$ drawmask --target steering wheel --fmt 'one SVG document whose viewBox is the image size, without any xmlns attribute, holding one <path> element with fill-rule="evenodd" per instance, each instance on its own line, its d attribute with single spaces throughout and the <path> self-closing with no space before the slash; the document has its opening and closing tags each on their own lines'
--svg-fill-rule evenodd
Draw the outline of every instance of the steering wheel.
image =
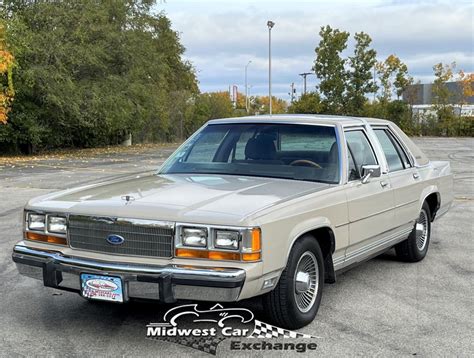
<svg viewBox="0 0 474 358">
<path fill-rule="evenodd" d="M 295 160 L 289 164 L 291 166 L 295 165 L 306 164 L 313 167 L 320 169 L 322 169 L 321 165 L 320 165 L 317 163 L 310 160 L 302 159 L 298 159 L 300 160 Z"/>
</svg>

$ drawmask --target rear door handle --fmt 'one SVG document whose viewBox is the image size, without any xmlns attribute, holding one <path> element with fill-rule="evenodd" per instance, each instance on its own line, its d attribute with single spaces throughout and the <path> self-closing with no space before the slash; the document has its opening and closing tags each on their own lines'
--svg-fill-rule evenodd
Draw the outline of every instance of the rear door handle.
<svg viewBox="0 0 474 358">
<path fill-rule="evenodd" d="M 385 181 L 381 181 L 380 184 L 382 188 L 388 187 L 389 183 Z"/>
<path fill-rule="evenodd" d="M 415 179 L 419 179 L 419 174 L 417 173 L 413 173 L 413 178 Z"/>
</svg>

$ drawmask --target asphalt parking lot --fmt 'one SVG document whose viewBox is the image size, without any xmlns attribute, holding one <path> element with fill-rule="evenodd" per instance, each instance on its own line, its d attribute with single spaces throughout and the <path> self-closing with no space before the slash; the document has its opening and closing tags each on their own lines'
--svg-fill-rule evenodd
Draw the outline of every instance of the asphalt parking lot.
<svg viewBox="0 0 474 358">
<path fill-rule="evenodd" d="M 339 276 L 336 285 L 326 285 L 319 313 L 315 321 L 300 331 L 318 337 L 316 354 L 322 356 L 474 356 L 473 336 L 474 328 L 473 305 L 474 201 L 474 138 L 417 138 L 416 141 L 432 160 L 450 160 L 455 176 L 455 201 L 451 211 L 433 224 L 430 250 L 426 259 L 418 264 L 409 264 L 396 261 L 391 251 Z M 148 146 L 137 150 L 107 151 L 76 156 L 72 155 L 14 160 L 0 160 L 0 234 L 0 355 L 9 357 L 37 355 L 72 356 L 210 356 L 194 349 L 167 342 L 145 339 L 145 325 L 158 319 L 167 307 L 154 304 L 137 302 L 125 305 L 89 303 L 76 294 L 44 288 L 41 282 L 20 276 L 11 260 L 11 249 L 21 236 L 21 214 L 23 205 L 30 198 L 53 191 L 112 177 L 153 170 L 172 152 L 174 146 Z M 219 345 L 218 356 L 249 356 L 246 352 L 234 353 L 224 341 Z M 244 306 L 254 307 L 257 317 L 264 317 L 256 302 L 245 302 Z M 298 356 L 316 355 L 312 353 L 299 353 Z"/>
</svg>

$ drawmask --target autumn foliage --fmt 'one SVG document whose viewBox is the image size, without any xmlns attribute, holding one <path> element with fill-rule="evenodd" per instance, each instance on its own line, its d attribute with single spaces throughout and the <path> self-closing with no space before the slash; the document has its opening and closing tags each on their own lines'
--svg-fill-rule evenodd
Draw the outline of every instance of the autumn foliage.
<svg viewBox="0 0 474 358">
<path fill-rule="evenodd" d="M 5 32 L 5 26 L 0 23 L 0 76 L 1 80 L 0 95 L 0 124 L 4 124 L 7 122 L 7 118 L 14 95 L 14 92 L 12 78 L 12 70 L 14 62 L 14 58 L 12 54 L 6 49 Z"/>
<path fill-rule="evenodd" d="M 474 73 L 465 73 L 464 71 L 460 70 L 458 76 L 459 74 L 459 78 L 458 80 L 461 87 L 461 94 L 462 96 L 461 100 L 461 104 L 463 104 L 467 103 L 467 98 L 469 97 L 473 97 L 474 95 Z"/>
</svg>

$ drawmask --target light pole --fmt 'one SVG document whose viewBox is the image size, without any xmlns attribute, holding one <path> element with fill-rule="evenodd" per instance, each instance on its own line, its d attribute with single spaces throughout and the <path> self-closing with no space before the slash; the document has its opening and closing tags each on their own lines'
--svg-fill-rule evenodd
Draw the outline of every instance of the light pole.
<svg viewBox="0 0 474 358">
<path fill-rule="evenodd" d="M 266 22 L 269 30 L 269 113 L 271 116 L 272 112 L 272 102 L 271 83 L 271 31 L 273 27 L 276 24 L 272 21 L 270 20 Z"/>
<path fill-rule="evenodd" d="M 250 59 L 245 67 L 245 104 L 247 114 L 248 112 L 248 93 L 247 76 L 247 71 L 248 67 L 252 61 Z"/>
<path fill-rule="evenodd" d="M 248 97 L 248 101 L 249 111 L 252 109 L 250 108 L 251 102 L 251 93 L 252 85 L 248 85 L 248 91 L 247 89 Z"/>
</svg>

